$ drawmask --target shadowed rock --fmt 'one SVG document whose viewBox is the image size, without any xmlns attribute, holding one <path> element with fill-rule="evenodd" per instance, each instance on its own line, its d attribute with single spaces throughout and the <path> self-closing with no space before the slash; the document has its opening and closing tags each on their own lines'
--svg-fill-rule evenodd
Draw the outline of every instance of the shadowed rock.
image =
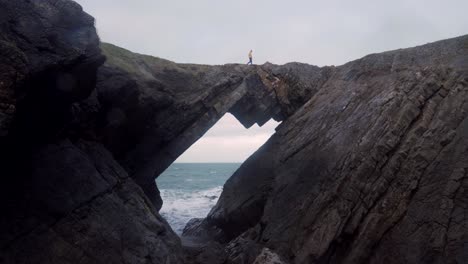
<svg viewBox="0 0 468 264">
<path fill-rule="evenodd" d="M 100 70 L 96 94 L 83 104 L 86 112 L 90 104 L 96 109 L 96 113 L 86 113 L 91 121 L 89 130 L 104 143 L 142 188 L 159 209 L 162 204 L 154 180 L 161 173 L 186 150 L 209 130 L 225 113 L 230 112 L 247 128 L 256 123 L 261 126 L 271 118 L 280 121 L 289 116 L 312 96 L 329 76 L 331 69 L 296 63 L 280 66 L 269 64 L 257 67 L 233 64 L 218 66 L 187 64 L 178 64 L 154 57 L 136 54 L 110 44 L 102 44 L 102 48 L 108 59 Z"/>
<path fill-rule="evenodd" d="M 270 247 L 291 263 L 462 263 L 468 261 L 466 246 L 468 230 L 466 217 L 468 157 L 468 37 L 464 36 L 413 48 L 371 55 L 336 68 L 328 79 L 302 108 L 282 123 L 270 140 L 245 162 L 226 183 L 221 198 L 205 220 L 185 230 L 187 234 L 215 230 L 212 237 L 219 241 L 250 241 L 250 246 L 241 246 L 248 242 L 239 243 L 248 264 L 257 247 Z"/>
<path fill-rule="evenodd" d="M 7 263 L 360 263 L 464 263 L 468 261 L 467 248 L 468 94 L 468 37 L 464 36 L 409 49 L 374 54 L 338 67 L 319 67 L 297 63 L 255 66 L 235 65 L 212 66 L 174 63 L 162 59 L 136 54 L 108 44 L 100 46 L 109 60 L 98 70 L 103 61 L 93 19 L 74 2 L 65 0 L 13 1 L 0 0 L 0 169 L 2 177 L 0 208 L 0 263 Z M 271 118 L 283 121 L 272 138 L 244 163 L 226 183 L 221 197 L 206 219 L 192 220 L 184 231 L 183 244 L 157 211 L 162 204 L 154 179 L 222 117 L 229 111 L 246 127 L 267 122 Z"/>
<path fill-rule="evenodd" d="M 93 141 L 77 128 L 75 122 L 80 119 L 77 109 L 72 104 L 87 98 L 94 89 L 97 78 L 97 70 L 104 60 L 99 47 L 99 40 L 94 27 L 94 19 L 83 11 L 76 2 L 63 0 L 25 1 L 0 0 L 0 167 L 2 183 L 0 187 L 0 263 L 181 263 L 181 249 L 180 240 L 158 213 L 139 187 L 99 142 Z"/>
</svg>

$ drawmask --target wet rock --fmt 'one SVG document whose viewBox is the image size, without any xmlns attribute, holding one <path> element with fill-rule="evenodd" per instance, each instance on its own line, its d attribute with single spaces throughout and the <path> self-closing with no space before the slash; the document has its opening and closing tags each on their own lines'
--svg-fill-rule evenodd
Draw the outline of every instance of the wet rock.
<svg viewBox="0 0 468 264">
<path fill-rule="evenodd" d="M 258 255 L 253 264 L 285 264 L 278 255 L 269 249 L 268 248 L 264 248 L 259 255 Z"/>
<path fill-rule="evenodd" d="M 199 264 L 209 263 L 212 264 L 225 264 L 227 256 L 225 249 L 223 245 L 215 241 L 211 240 L 209 241 L 201 239 L 198 237 L 188 237 L 186 236 L 181 238 L 183 247 L 184 257 L 184 263 Z"/>
</svg>

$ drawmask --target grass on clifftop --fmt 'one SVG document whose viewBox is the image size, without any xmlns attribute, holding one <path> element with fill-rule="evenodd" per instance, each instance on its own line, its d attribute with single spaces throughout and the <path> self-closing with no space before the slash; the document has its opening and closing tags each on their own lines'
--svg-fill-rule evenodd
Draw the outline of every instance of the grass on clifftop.
<svg viewBox="0 0 468 264">
<path fill-rule="evenodd" d="M 147 55 L 135 53 L 120 47 L 107 43 L 101 43 L 101 49 L 103 54 L 107 57 L 106 64 L 109 66 L 119 68 L 129 73 L 140 75 L 144 75 L 152 73 L 161 72 L 165 70 L 173 70 L 182 72 L 195 74 L 201 71 L 205 71 L 211 67 L 210 65 L 176 63 L 171 61 Z"/>
<path fill-rule="evenodd" d="M 152 68 L 173 68 L 178 66 L 174 62 L 151 56 L 134 53 L 130 51 L 112 44 L 106 43 L 101 43 L 101 48 L 102 52 L 107 58 L 106 63 L 110 66 L 117 67 L 127 72 L 135 74 L 141 74 L 141 66 L 144 65 L 149 66 Z"/>
</svg>

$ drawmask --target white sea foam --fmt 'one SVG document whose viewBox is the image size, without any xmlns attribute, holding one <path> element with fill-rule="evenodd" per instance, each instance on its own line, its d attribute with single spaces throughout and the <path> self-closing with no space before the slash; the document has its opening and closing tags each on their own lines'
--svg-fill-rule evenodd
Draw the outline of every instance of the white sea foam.
<svg viewBox="0 0 468 264">
<path fill-rule="evenodd" d="M 210 189 L 188 192 L 187 190 L 167 189 L 161 190 L 161 196 L 164 202 L 161 210 L 160 211 L 161 215 L 167 219 L 176 233 L 181 234 L 187 222 L 193 218 L 204 218 L 208 214 L 210 210 L 216 203 L 222 191 L 222 186 L 218 186 Z"/>
</svg>

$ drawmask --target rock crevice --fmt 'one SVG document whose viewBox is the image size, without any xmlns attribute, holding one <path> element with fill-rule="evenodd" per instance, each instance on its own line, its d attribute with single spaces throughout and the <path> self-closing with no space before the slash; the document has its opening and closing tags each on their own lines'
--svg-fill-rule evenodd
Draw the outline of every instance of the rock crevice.
<svg viewBox="0 0 468 264">
<path fill-rule="evenodd" d="M 0 167 L 3 182 L 0 188 L 0 263 L 270 263 L 466 263 L 468 183 L 468 37 L 464 36 L 412 48 L 373 54 L 338 67 L 319 67 L 298 63 L 249 66 L 233 64 L 215 66 L 175 63 L 163 59 L 137 54 L 99 41 L 92 18 L 75 2 L 66 0 L 20 1 L 0 0 Z M 181 241 L 158 212 L 162 204 L 154 179 L 195 142 L 226 113 L 231 113 L 246 127 L 263 124 L 272 118 L 282 122 L 272 137 L 236 171 L 226 183 L 219 201 L 206 218 L 189 221 Z"/>
<path fill-rule="evenodd" d="M 460 163 L 466 164 L 463 154 L 466 150 L 466 133 L 455 132 L 466 117 L 466 80 L 468 72 L 465 63 L 460 63 L 468 58 L 467 36 L 409 49 L 372 55 L 336 68 L 333 75 L 308 102 L 278 128 L 276 134 L 236 172 L 226 184 L 218 203 L 206 219 L 186 231 L 187 235 L 205 230 L 217 230 L 212 238 L 221 242 L 248 240 L 252 248 L 273 247 L 286 259 L 295 263 L 436 263 L 442 259 L 454 262 L 464 258 L 462 236 L 451 233 L 454 242 L 451 246 L 452 254 L 446 254 L 444 242 L 434 243 L 434 229 L 439 230 L 439 222 L 446 222 L 448 212 L 441 208 L 433 207 L 426 201 L 436 201 L 444 196 L 444 190 L 439 185 L 452 185 L 448 175 Z M 257 223 L 244 224 L 248 216 L 237 217 L 246 213 L 246 204 L 260 204 L 250 208 L 249 216 L 255 216 Z M 267 164 L 265 174 L 260 171 L 261 164 Z M 445 227 L 438 236 L 447 236 Z M 466 210 L 452 204 L 454 210 Z M 418 226 L 417 233 L 407 234 Z M 419 221 L 428 222 L 421 228 Z M 245 257 L 249 259 L 250 253 L 244 252 Z M 288 208 L 286 215 L 283 208 Z M 451 240 L 445 237 L 442 241 Z"/>
</svg>

